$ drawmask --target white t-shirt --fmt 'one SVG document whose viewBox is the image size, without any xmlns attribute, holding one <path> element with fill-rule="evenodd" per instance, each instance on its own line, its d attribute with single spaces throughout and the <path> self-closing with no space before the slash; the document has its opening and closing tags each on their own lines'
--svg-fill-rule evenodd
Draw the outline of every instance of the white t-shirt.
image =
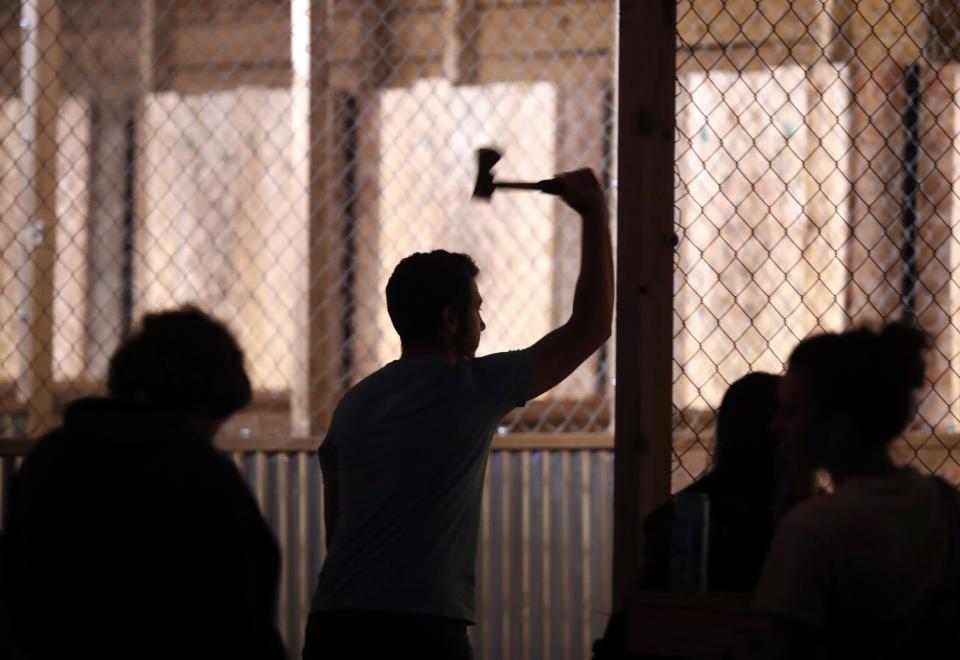
<svg viewBox="0 0 960 660">
<path fill-rule="evenodd" d="M 951 577 L 949 563 L 955 513 L 948 508 L 949 503 L 934 480 L 905 467 L 893 473 L 853 478 L 841 484 L 832 495 L 818 496 L 800 504 L 787 515 L 778 529 L 764 567 L 755 598 L 756 607 L 810 625 L 823 639 L 830 655 L 856 651 L 856 657 L 881 658 L 896 652 L 928 610 L 935 594 Z"/>
<path fill-rule="evenodd" d="M 352 388 L 341 400 L 319 454 L 324 481 L 338 485 L 339 506 L 336 526 L 313 600 L 312 611 L 335 610 L 387 611 L 430 615 L 475 622 L 475 571 L 481 500 L 489 447 L 497 425 L 508 411 L 525 403 L 532 372 L 532 351 L 524 350 L 462 360 L 452 366 L 436 356 L 411 357 L 392 362 Z"/>
</svg>

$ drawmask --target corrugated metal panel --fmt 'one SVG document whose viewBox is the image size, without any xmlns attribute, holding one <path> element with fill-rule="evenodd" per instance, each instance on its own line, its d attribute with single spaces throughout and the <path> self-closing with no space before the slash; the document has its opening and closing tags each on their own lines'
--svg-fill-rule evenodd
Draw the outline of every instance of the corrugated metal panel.
<svg viewBox="0 0 960 660">
<path fill-rule="evenodd" d="M 494 451 L 490 457 L 484 495 L 478 563 L 478 624 L 471 632 L 477 659 L 485 660 L 520 658 L 552 660 L 590 657 L 591 642 L 602 634 L 609 612 L 611 597 L 613 454 L 610 450 L 576 451 Z M 230 454 L 257 499 L 282 548 L 284 570 L 280 596 L 279 621 L 291 658 L 299 658 L 310 600 L 325 553 L 321 475 L 316 457 L 310 452 L 283 453 L 248 452 Z M 4 492 L 19 459 L 3 457 L 0 472 L 0 493 Z"/>
<path fill-rule="evenodd" d="M 601 451 L 494 451 L 490 457 L 483 506 L 478 563 L 478 624 L 471 632 L 477 659 L 489 660 L 501 658 L 558 659 L 589 657 L 592 641 L 602 634 L 610 609 L 613 524 L 613 452 Z M 325 555 L 321 477 L 315 455 L 304 452 L 293 454 L 240 454 L 234 456 L 284 551 L 284 579 L 281 591 L 280 624 L 292 657 L 299 657 L 303 629 L 317 575 Z"/>
</svg>

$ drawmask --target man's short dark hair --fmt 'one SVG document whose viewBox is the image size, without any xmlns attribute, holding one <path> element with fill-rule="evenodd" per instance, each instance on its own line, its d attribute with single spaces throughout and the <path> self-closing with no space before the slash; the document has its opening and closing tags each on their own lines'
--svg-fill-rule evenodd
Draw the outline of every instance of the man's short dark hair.
<svg viewBox="0 0 960 660">
<path fill-rule="evenodd" d="M 125 341 L 110 360 L 108 386 L 111 396 L 117 399 L 143 402 L 169 412 L 200 416 L 210 419 L 223 420 L 247 405 L 252 397 L 251 386 L 244 365 L 244 356 L 233 335 L 224 324 L 194 307 L 187 306 L 180 309 L 145 315 L 140 329 Z"/>
<path fill-rule="evenodd" d="M 466 317 L 471 299 L 471 283 L 479 273 L 479 269 L 469 255 L 438 250 L 427 253 L 417 253 L 405 258 L 398 264 L 390 278 L 386 287 L 387 307 L 392 322 L 405 346 L 438 346 L 441 341 L 441 322 L 443 309 L 451 305 L 457 314 Z"/>
</svg>

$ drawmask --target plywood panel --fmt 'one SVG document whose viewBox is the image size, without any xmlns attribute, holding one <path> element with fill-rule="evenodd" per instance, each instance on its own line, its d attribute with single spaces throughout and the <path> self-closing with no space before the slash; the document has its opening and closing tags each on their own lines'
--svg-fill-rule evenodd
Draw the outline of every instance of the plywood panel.
<svg viewBox="0 0 960 660">
<path fill-rule="evenodd" d="M 135 264 L 138 284 L 137 314 L 193 301 L 228 321 L 246 352 L 254 387 L 265 389 L 288 389 L 293 368 L 292 360 L 294 292 L 290 282 L 299 266 L 294 245 L 298 223 L 304 222 L 297 205 L 305 193 L 294 178 L 289 91 L 241 90 L 188 97 L 169 92 L 152 97 L 146 111 L 151 138 L 146 148 L 147 214 Z"/>
<path fill-rule="evenodd" d="M 855 46 L 855 59 L 870 69 L 880 66 L 885 60 L 890 59 L 903 65 L 911 63 L 921 57 L 928 45 L 930 37 L 930 26 L 925 7 L 927 3 L 916 0 L 858 0 L 843 27 L 843 34 L 849 42 Z"/>
<path fill-rule="evenodd" d="M 481 55 L 497 57 L 506 54 L 528 54 L 537 52 L 612 50 L 615 31 L 615 16 L 612 4 L 576 4 L 564 6 L 536 7 L 522 7 L 506 9 L 491 9 L 481 14 L 481 29 L 477 46 Z"/>
<path fill-rule="evenodd" d="M 115 32 L 129 30 L 136 33 L 141 11 L 139 2 L 118 2 L 114 0 L 60 0 L 59 4 L 61 10 L 64 30 L 75 30 L 79 32 L 109 28 Z"/>
<path fill-rule="evenodd" d="M 241 22 L 220 24 L 184 25 L 177 28 L 174 39 L 175 59 L 177 67 L 213 66 L 223 64 L 235 64 L 241 62 L 255 62 L 260 65 L 268 63 L 290 63 L 290 29 L 289 16 L 280 15 L 276 18 L 258 23 Z"/>
<path fill-rule="evenodd" d="M 585 76 L 572 75 L 561 77 L 558 84 L 559 92 L 557 136 L 557 171 L 567 171 L 584 167 L 591 167 L 599 178 L 602 173 L 605 141 L 604 132 L 604 104 L 613 102 L 612 93 L 608 98 L 605 85 L 614 74 L 612 62 L 606 67 L 598 67 Z M 552 323 L 557 326 L 569 318 L 577 278 L 579 274 L 581 245 L 581 221 L 577 214 L 563 205 L 559 205 L 552 252 L 556 263 L 552 288 L 553 306 Z M 597 358 L 593 357 L 582 365 L 552 392 L 552 396 L 586 399 L 597 392 L 599 367 Z M 597 407 L 585 404 L 586 413 L 590 415 Z"/>
<path fill-rule="evenodd" d="M 289 89 L 292 79 L 290 66 L 277 66 L 257 68 L 227 66 L 226 68 L 181 70 L 175 74 L 170 88 L 181 94 L 192 95 L 222 92 L 247 87 L 257 87 L 275 89 Z"/>
<path fill-rule="evenodd" d="M 837 298 L 846 285 L 843 252 L 846 240 L 847 158 L 851 142 L 842 110 L 849 101 L 844 86 L 818 88 L 799 66 L 747 74 L 716 72 L 685 75 L 680 79 L 684 92 L 678 102 L 678 130 L 682 139 L 677 153 L 681 194 L 677 204 L 682 232 L 677 275 L 674 403 L 681 409 L 716 407 L 727 385 L 752 369 L 779 372 L 796 342 L 818 328 L 839 329 L 846 318 Z"/>
<path fill-rule="evenodd" d="M 850 179 L 853 183 L 851 202 L 851 243 L 846 255 L 848 269 L 852 274 L 851 286 L 847 289 L 844 303 L 853 323 L 878 322 L 898 315 L 901 303 L 900 284 L 903 274 L 899 251 L 902 238 L 901 221 L 903 188 L 902 161 L 904 150 L 904 133 L 901 114 L 904 106 L 903 69 L 894 61 L 888 58 L 880 65 L 868 68 L 856 61 L 850 64 L 845 76 L 857 102 L 850 107 L 850 131 L 857 139 L 857 147 L 851 154 Z"/>
<path fill-rule="evenodd" d="M 54 270 L 54 308 L 55 330 L 53 342 L 54 377 L 58 382 L 77 380 L 83 376 L 86 362 L 86 324 L 89 311 L 86 296 L 89 283 L 87 255 L 89 236 L 88 217 L 89 213 L 90 119 L 87 103 L 71 99 L 62 104 L 58 124 L 58 161 L 56 259 Z"/>
<path fill-rule="evenodd" d="M 290 4 L 289 0 L 173 0 L 167 4 L 176 12 L 177 23 L 181 25 L 248 22 L 255 23 L 285 17 L 289 20 Z"/>
<path fill-rule="evenodd" d="M 549 80 L 572 86 L 579 84 L 590 85 L 598 78 L 604 79 L 611 75 L 614 65 L 612 53 L 598 53 L 587 56 L 577 53 L 564 53 L 535 58 L 516 57 L 500 60 L 481 57 L 478 83 L 485 84 L 500 82 Z"/>
<path fill-rule="evenodd" d="M 442 57 L 447 36 L 443 29 L 443 14 L 440 10 L 420 12 L 397 12 L 391 15 L 390 21 L 393 32 L 396 38 L 392 48 L 392 57 L 396 60 L 402 60 L 408 58 Z"/>
<path fill-rule="evenodd" d="M 590 52 L 611 50 L 615 28 L 612 3 L 570 3 L 537 7 L 523 6 L 503 7 L 499 5 L 484 7 L 476 12 L 474 43 L 478 56 L 499 59 L 506 57 L 526 58 L 541 53 L 556 56 L 557 52 Z M 399 63 L 405 59 L 422 60 L 442 57 L 448 44 L 447 34 L 444 30 L 444 14 L 442 6 L 414 11 L 397 11 L 390 14 L 391 34 L 395 42 L 391 48 L 392 57 Z"/>
<path fill-rule="evenodd" d="M 22 241 L 25 223 L 24 215 L 19 205 L 23 189 L 23 178 L 18 166 L 25 147 L 20 135 L 22 128 L 22 106 L 17 99 L 9 99 L 0 104 L 0 177 L 4 182 L 0 189 L 0 288 L 0 381 L 12 382 L 17 379 L 22 369 L 22 362 L 18 347 L 22 325 L 17 313 L 23 302 L 23 291 L 17 279 L 18 266 L 25 257 Z"/>
<path fill-rule="evenodd" d="M 817 18 L 825 9 L 825 2 L 794 2 L 790 0 L 680 0 L 677 6 L 678 24 L 677 28 L 679 41 L 685 48 L 718 48 L 741 44 L 758 45 L 773 41 L 791 44 L 814 36 L 810 26 L 819 27 Z"/>
</svg>

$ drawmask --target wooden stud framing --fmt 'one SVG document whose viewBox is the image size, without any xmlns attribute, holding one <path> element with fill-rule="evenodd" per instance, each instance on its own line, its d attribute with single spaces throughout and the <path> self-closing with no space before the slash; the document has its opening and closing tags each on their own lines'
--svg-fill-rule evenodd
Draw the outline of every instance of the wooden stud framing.
<svg viewBox="0 0 960 660">
<path fill-rule="evenodd" d="M 614 611 L 622 606 L 638 572 L 642 548 L 641 528 L 644 516 L 669 496 L 671 467 L 671 435 L 672 349 L 674 152 L 676 51 L 676 3 L 669 0 L 621 3 L 619 32 L 618 259 L 617 323 L 618 348 L 617 356 L 614 567 Z"/>
<path fill-rule="evenodd" d="M 480 27 L 480 11 L 477 6 L 477 0 L 444 0 L 443 34 L 444 38 L 443 49 L 443 63 L 445 76 L 455 85 L 475 84 L 479 73 L 479 54 L 477 46 Z"/>
<path fill-rule="evenodd" d="M 298 176 L 306 185 L 305 228 L 297 243 L 303 251 L 298 262 L 304 265 L 295 285 L 299 287 L 296 313 L 298 328 L 296 339 L 291 414 L 291 424 L 294 435 L 320 434 L 328 424 L 339 393 L 338 369 L 340 344 L 339 331 L 340 316 L 337 278 L 340 267 L 336 242 L 339 235 L 334 226 L 330 165 L 333 91 L 330 84 L 329 58 L 325 47 L 333 10 L 333 0 L 294 0 L 291 4 L 291 51 L 293 70 L 293 100 L 294 146 L 301 161 Z"/>
<path fill-rule="evenodd" d="M 25 118 L 22 139 L 28 144 L 21 165 L 27 184 L 21 204 L 27 220 L 24 236 L 25 256 L 19 277 L 25 288 L 24 305 L 20 313 L 25 325 L 22 340 L 23 369 L 18 390 L 29 409 L 28 434 L 37 436 L 54 425 L 53 340 L 54 324 L 53 320 L 55 244 L 57 226 L 56 203 L 57 181 L 57 123 L 60 101 L 60 47 L 58 37 L 60 26 L 60 13 L 56 0 L 24 0 L 21 5 L 22 47 L 22 98 Z"/>
</svg>

